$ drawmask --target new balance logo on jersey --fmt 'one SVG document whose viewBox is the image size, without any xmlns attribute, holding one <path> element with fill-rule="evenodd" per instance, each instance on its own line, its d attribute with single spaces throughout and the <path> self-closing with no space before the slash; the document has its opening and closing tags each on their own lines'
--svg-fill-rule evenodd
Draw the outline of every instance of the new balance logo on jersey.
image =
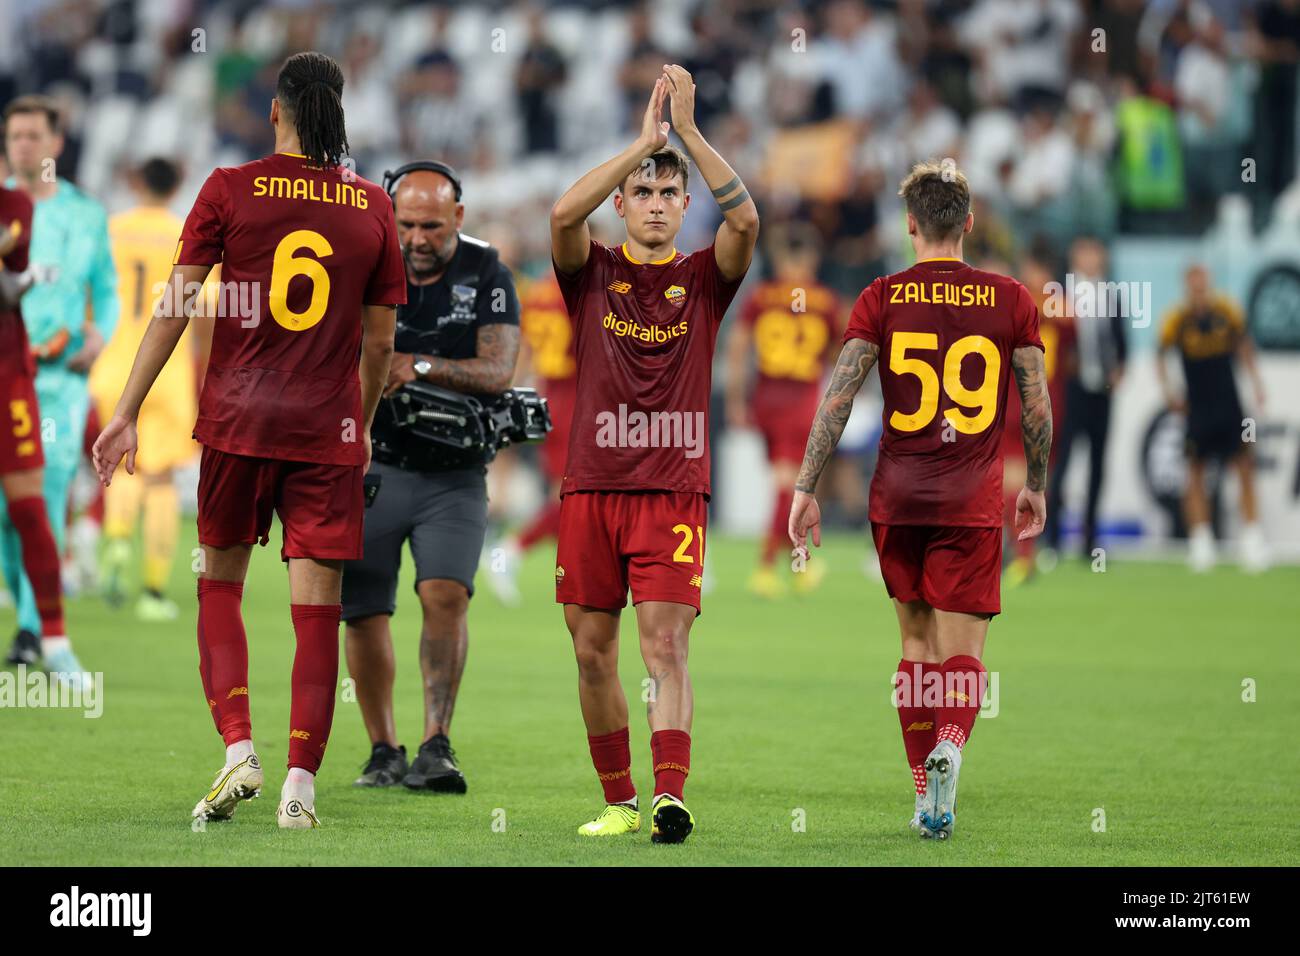
<svg viewBox="0 0 1300 956">
<path fill-rule="evenodd" d="M 615 280 L 608 284 L 607 289 L 619 294 L 625 294 L 631 290 L 631 284 L 620 280 Z"/>
</svg>

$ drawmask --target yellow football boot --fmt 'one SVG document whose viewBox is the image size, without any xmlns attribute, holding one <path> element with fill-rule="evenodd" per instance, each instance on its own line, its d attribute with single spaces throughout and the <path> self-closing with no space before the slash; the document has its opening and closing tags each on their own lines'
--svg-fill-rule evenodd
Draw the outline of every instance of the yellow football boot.
<svg viewBox="0 0 1300 956">
<path fill-rule="evenodd" d="M 258 795 L 263 784 L 263 772 L 256 754 L 252 754 L 233 767 L 224 767 L 217 774 L 211 789 L 193 810 L 192 817 L 214 820 L 229 820 L 233 815 L 240 801 L 254 798 Z"/>
<path fill-rule="evenodd" d="M 692 831 L 695 823 L 693 816 L 681 801 L 675 797 L 665 794 L 655 800 L 652 812 L 652 843 L 683 843 Z"/>
<path fill-rule="evenodd" d="M 826 565 L 824 559 L 820 559 L 813 561 L 808 561 L 803 571 L 794 574 L 794 589 L 797 595 L 806 595 L 812 593 L 823 583 L 826 575 Z"/>
<path fill-rule="evenodd" d="M 786 589 L 785 585 L 772 566 L 759 566 L 753 572 L 748 583 L 748 589 L 751 594 L 764 599 L 776 599 L 784 596 Z"/>
<path fill-rule="evenodd" d="M 578 835 L 589 837 L 606 837 L 638 832 L 641 827 L 641 819 L 639 811 L 635 807 L 625 804 L 612 804 L 605 807 L 595 819 L 579 827 Z"/>
</svg>

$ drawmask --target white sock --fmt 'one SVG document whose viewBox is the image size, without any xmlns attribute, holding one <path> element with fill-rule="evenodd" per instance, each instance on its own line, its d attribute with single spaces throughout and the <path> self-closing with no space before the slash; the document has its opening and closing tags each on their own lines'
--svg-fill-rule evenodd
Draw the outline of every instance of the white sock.
<svg viewBox="0 0 1300 956">
<path fill-rule="evenodd" d="M 71 646 L 69 637 L 63 636 L 56 636 L 48 637 L 42 636 L 41 641 L 42 656 L 47 659 L 56 653 L 65 650 L 70 650 Z"/>
<path fill-rule="evenodd" d="M 1191 542 L 1206 541 L 1213 547 L 1214 539 L 1213 534 L 1210 524 L 1200 524 L 1190 529 L 1189 539 Z"/>
<path fill-rule="evenodd" d="M 628 806 L 635 810 L 638 809 L 638 798 L 635 796 L 629 800 L 620 802 L 616 805 Z"/>
<path fill-rule="evenodd" d="M 229 768 L 237 765 L 248 757 L 253 755 L 255 751 L 251 739 L 244 739 L 226 747 L 226 767 Z"/>
<path fill-rule="evenodd" d="M 309 808 L 314 807 L 314 775 L 302 768 L 290 767 L 282 790 L 282 800 L 296 798 Z"/>
</svg>

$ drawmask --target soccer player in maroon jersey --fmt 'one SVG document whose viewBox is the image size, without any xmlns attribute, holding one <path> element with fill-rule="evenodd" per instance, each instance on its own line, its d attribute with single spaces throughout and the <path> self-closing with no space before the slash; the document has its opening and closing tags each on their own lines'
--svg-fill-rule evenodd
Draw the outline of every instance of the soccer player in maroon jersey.
<svg viewBox="0 0 1300 956">
<path fill-rule="evenodd" d="M 643 658 L 649 674 L 648 707 L 653 764 L 652 841 L 683 842 L 695 824 L 682 799 L 689 768 L 693 698 L 687 667 L 687 637 L 699 610 L 709 483 L 708 416 L 712 357 L 719 325 L 748 268 L 758 233 L 758 212 L 738 176 L 704 139 L 694 122 L 694 83 L 682 66 L 666 65 L 652 92 L 638 138 L 621 153 L 585 174 L 556 203 L 550 213 L 554 267 L 575 331 L 577 393 L 564 478 L 556 570 L 557 592 L 574 644 L 579 673 L 579 696 L 591 754 L 608 806 L 578 833 L 599 837 L 638 831 L 641 820 L 630 768 L 628 709 L 617 671 L 619 617 L 631 587 Z M 690 203 L 686 156 L 667 143 L 669 124 L 661 119 L 666 100 L 681 139 L 724 213 L 713 246 L 686 256 L 673 243 Z M 592 241 L 586 220 L 611 194 L 628 236 L 618 249 Z"/>
<path fill-rule="evenodd" d="M 391 202 L 381 188 L 339 164 L 347 143 L 341 100 L 343 77 L 338 65 L 325 55 L 311 52 L 292 55 L 281 68 L 269 118 L 275 129 L 275 154 L 240 166 L 216 169 L 203 186 L 183 228 L 171 284 L 156 309 L 115 414 L 95 444 L 95 467 L 106 485 L 123 456 L 133 472 L 137 441 L 135 421 L 143 400 L 183 332 L 189 306 L 212 267 L 221 263 L 224 312 L 217 318 L 194 436 L 201 444 L 198 526 L 201 549 L 198 630 L 200 672 L 210 712 L 226 745 L 226 763 L 193 815 L 222 820 L 259 791 L 264 777 L 251 740 L 247 644 L 239 605 L 252 545 L 267 543 L 273 510 L 284 525 L 282 557 L 288 564 L 292 619 L 297 645 L 293 668 L 287 777 L 277 815 L 281 828 L 316 828 L 314 781 L 330 733 L 337 682 L 342 561 L 362 556 L 363 475 L 370 459 L 370 424 L 387 377 L 393 348 L 396 305 L 406 302 L 405 276 Z"/>
<path fill-rule="evenodd" d="M 1046 515 L 1044 492 L 1053 429 L 1037 307 L 1025 287 L 1009 277 L 972 268 L 962 261 L 962 240 L 973 224 L 968 183 L 953 165 L 930 162 L 916 165 L 900 187 L 917 264 L 904 271 L 874 280 L 856 300 L 831 382 L 811 428 L 789 519 L 790 540 L 806 556 L 808 536 L 820 546 L 820 515 L 814 489 L 849 416 L 854 396 L 882 352 L 883 432 L 871 489 L 869 517 L 886 587 L 895 604 L 904 653 L 895 676 L 895 699 L 917 796 L 911 826 L 926 837 L 947 839 L 953 830 L 958 773 L 987 682 L 982 658 L 989 622 L 1000 610 L 1002 453 L 1001 440 L 1009 376 L 1014 372 L 1022 404 L 1021 427 L 1027 474 L 1016 503 L 1018 536 L 1024 540 L 1042 533 Z"/>
<path fill-rule="evenodd" d="M 778 242 L 771 243 L 775 274 L 753 291 L 743 305 L 727 344 L 727 415 L 731 427 L 756 426 L 763 436 L 775 491 L 769 529 L 762 546 L 760 562 L 749 581 L 750 592 L 765 598 L 779 597 L 786 587 L 776 572 L 776 555 L 784 552 L 793 485 L 803 454 L 806 430 L 818 406 L 823 375 L 840 331 L 840 302 L 835 293 L 817 280 L 818 257 L 815 232 L 786 229 Z M 796 590 L 806 594 L 820 582 L 820 564 L 795 577 Z M 757 360 L 757 374 L 751 395 L 746 396 L 747 364 L 751 349 Z"/>
<path fill-rule="evenodd" d="M 9 419 L 0 429 L 0 483 L 9 517 L 20 537 L 23 566 L 32 585 L 41 624 L 41 650 L 56 679 L 75 688 L 83 688 L 91 679 L 89 674 L 55 669 L 60 653 L 69 647 L 64 622 L 58 550 L 43 494 L 44 462 L 39 424 L 41 420 L 35 388 L 36 368 L 18 302 L 33 280 L 27 272 L 33 213 L 32 201 L 24 192 L 0 187 L 0 402 Z"/>
</svg>

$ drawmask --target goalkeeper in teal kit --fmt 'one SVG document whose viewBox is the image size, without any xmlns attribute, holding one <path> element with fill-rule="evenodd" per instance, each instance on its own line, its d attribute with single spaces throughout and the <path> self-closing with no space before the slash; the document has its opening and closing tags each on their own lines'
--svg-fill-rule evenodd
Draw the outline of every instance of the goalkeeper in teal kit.
<svg viewBox="0 0 1300 956">
<path fill-rule="evenodd" d="M 41 279 L 22 299 L 22 314 L 37 363 L 36 386 L 45 459 L 44 496 L 59 549 L 63 546 L 70 488 L 80 460 L 89 405 L 87 375 L 91 364 L 112 334 L 119 313 L 114 262 L 111 255 L 105 208 L 68 182 L 53 175 L 52 162 L 63 148 L 58 113 L 49 101 L 41 97 L 22 97 L 10 103 L 4 111 L 5 149 L 13 175 L 6 185 L 24 191 L 35 204 L 29 260 Z M 65 637 L 55 646 L 43 646 L 36 602 L 22 565 L 20 540 L 0 502 L 0 558 L 7 587 L 17 600 L 19 632 L 9 656 L 10 662 L 34 664 L 43 659 L 51 672 L 78 675 L 83 671 Z"/>
</svg>

